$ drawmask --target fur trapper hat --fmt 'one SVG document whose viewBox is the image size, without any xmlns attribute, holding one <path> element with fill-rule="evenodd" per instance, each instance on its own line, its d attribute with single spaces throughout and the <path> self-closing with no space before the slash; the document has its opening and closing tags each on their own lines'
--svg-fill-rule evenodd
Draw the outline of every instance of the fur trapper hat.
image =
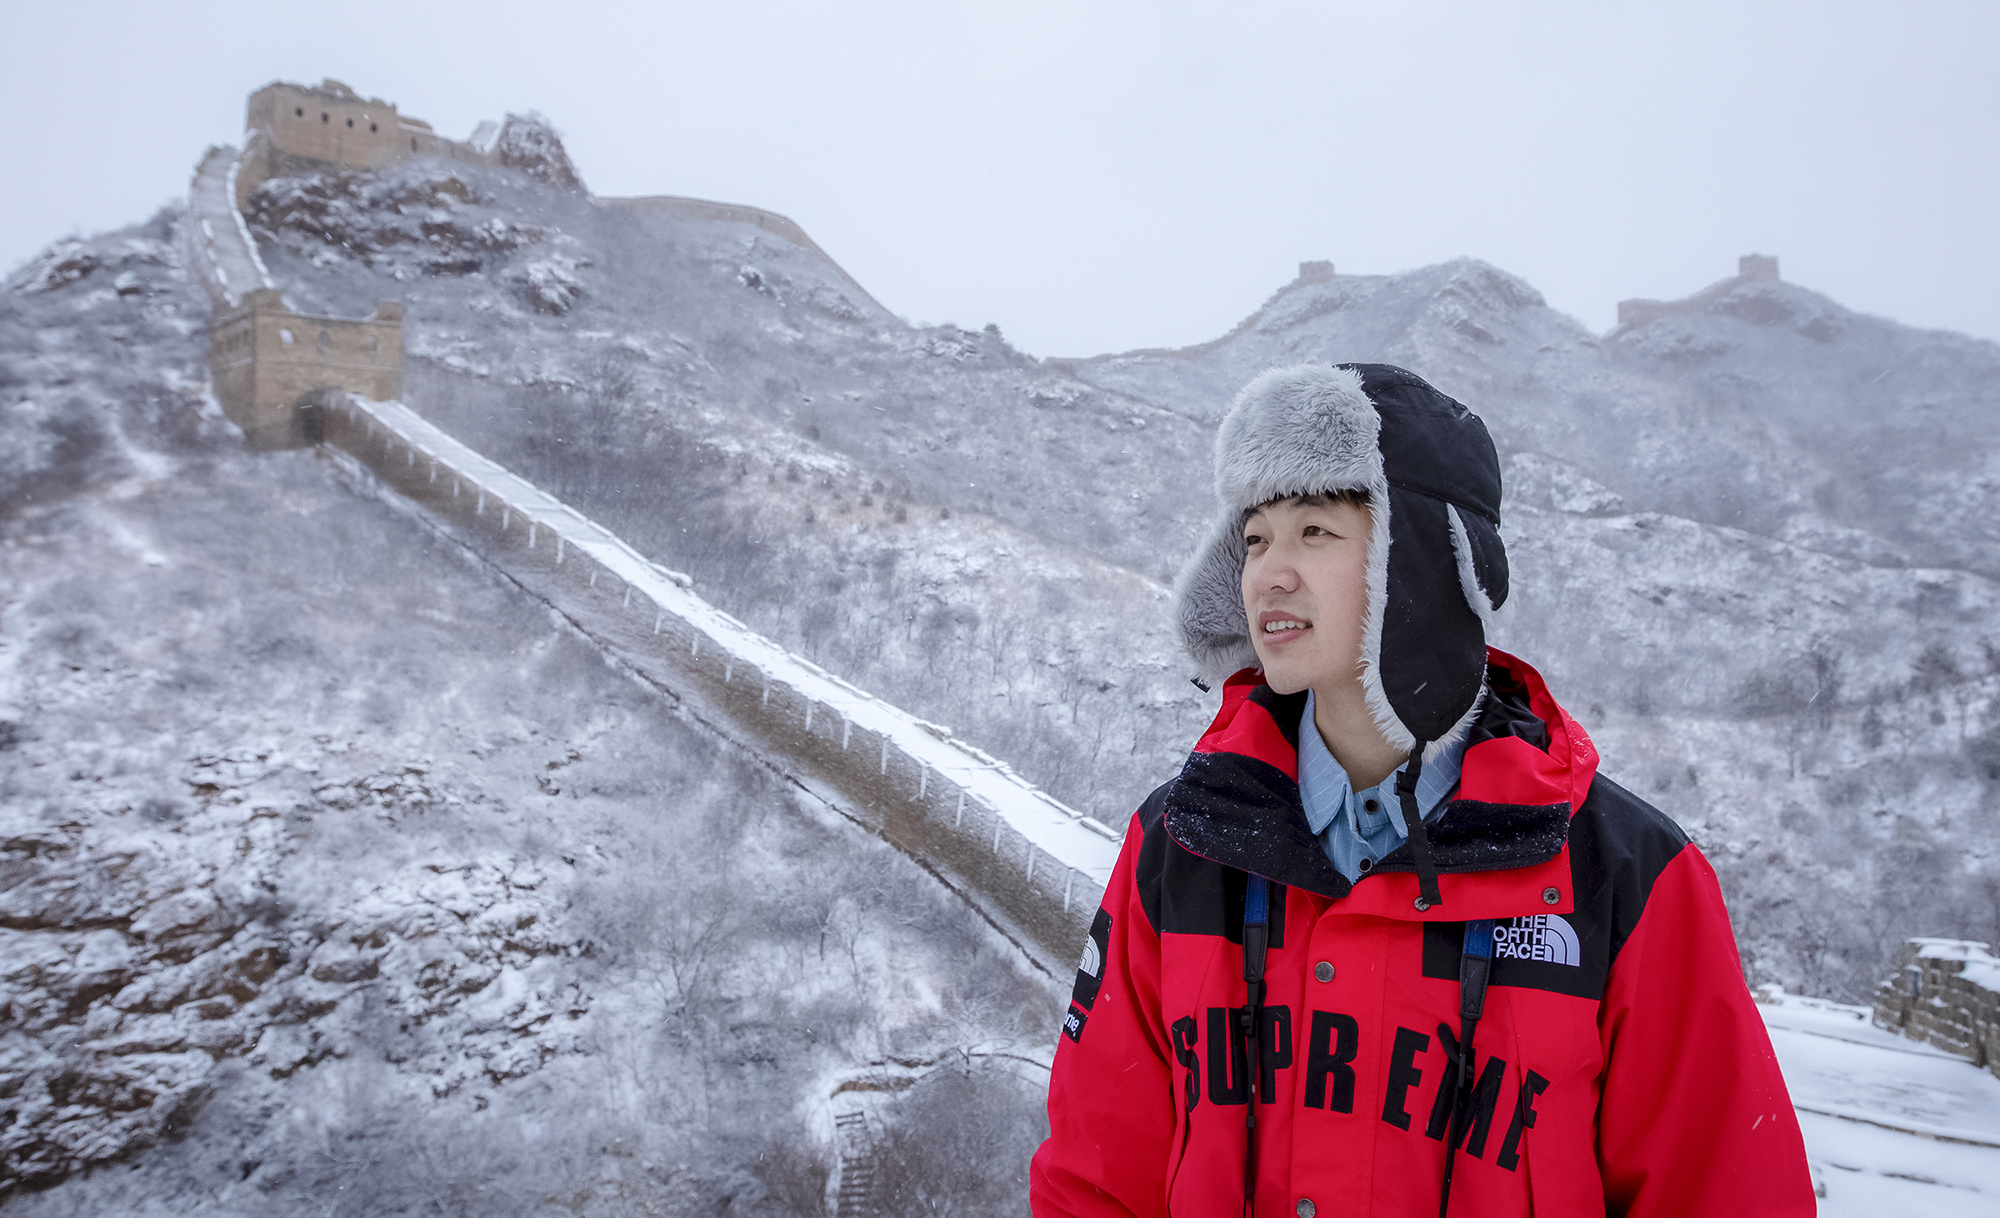
<svg viewBox="0 0 2000 1218">
<path fill-rule="evenodd" d="M 1347 490 L 1366 491 L 1372 512 L 1362 664 L 1367 703 L 1387 742 L 1406 751 L 1425 741 L 1427 758 L 1470 728 L 1484 689 L 1486 625 L 1508 594 L 1508 566 L 1499 533 L 1501 485 L 1498 457 L 1481 419 L 1406 370 L 1382 364 L 1302 365 L 1267 370 L 1241 390 L 1218 430 L 1215 466 L 1219 519 L 1175 584 L 1175 615 L 1182 642 L 1208 685 L 1258 663 L 1241 594 L 1245 511 L 1284 496 Z"/>
</svg>

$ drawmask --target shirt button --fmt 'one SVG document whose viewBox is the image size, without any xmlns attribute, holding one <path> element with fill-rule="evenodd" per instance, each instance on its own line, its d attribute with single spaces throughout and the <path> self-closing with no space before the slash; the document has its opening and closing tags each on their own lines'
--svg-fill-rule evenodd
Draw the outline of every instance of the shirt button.
<svg viewBox="0 0 2000 1218">
<path fill-rule="evenodd" d="M 1309 1198 L 1300 1198 L 1295 1207 L 1295 1211 L 1299 1218 L 1314 1218 L 1316 1207 L 1313 1201 Z"/>
<path fill-rule="evenodd" d="M 1371 858 L 1363 857 L 1359 862 L 1359 870 L 1364 873 L 1369 872 L 1374 864 L 1374 862 Z"/>
<path fill-rule="evenodd" d="M 1332 981 L 1336 974 L 1335 968 L 1330 962 L 1322 960 L 1315 965 L 1314 974 L 1318 982 L 1327 983 Z"/>
<path fill-rule="evenodd" d="M 1364 801 L 1364 809 L 1372 814 L 1379 810 L 1379 804 L 1376 799 L 1371 798 Z"/>
</svg>

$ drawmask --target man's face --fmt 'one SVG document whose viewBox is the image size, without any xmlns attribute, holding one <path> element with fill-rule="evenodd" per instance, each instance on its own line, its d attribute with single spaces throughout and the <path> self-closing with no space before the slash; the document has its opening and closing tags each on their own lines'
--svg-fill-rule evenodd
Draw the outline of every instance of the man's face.
<svg viewBox="0 0 2000 1218">
<path fill-rule="evenodd" d="M 1365 577 L 1372 520 L 1369 508 L 1316 496 L 1306 496 L 1263 505 L 1243 525 L 1248 552 L 1240 584 L 1254 646 L 1271 689 L 1284 695 L 1307 689 L 1326 690 L 1347 682 L 1358 683 L 1367 595 Z"/>
</svg>

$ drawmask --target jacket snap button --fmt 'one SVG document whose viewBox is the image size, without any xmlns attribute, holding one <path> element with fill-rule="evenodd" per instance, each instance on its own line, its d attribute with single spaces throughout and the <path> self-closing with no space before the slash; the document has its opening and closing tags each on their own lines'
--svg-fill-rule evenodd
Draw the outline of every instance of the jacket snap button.
<svg viewBox="0 0 2000 1218">
<path fill-rule="evenodd" d="M 1559 903 L 1561 895 L 1558 889 L 1554 887 L 1548 887 L 1543 890 L 1542 897 L 1545 904 L 1552 905 Z"/>
<path fill-rule="evenodd" d="M 1308 1198 L 1300 1198 L 1295 1207 L 1295 1211 L 1299 1218 L 1314 1218 L 1316 1207 L 1313 1201 Z"/>
<path fill-rule="evenodd" d="M 1328 983 L 1334 979 L 1336 972 L 1335 967 L 1329 962 L 1324 960 L 1317 963 L 1314 970 L 1314 975 L 1319 982 Z"/>
<path fill-rule="evenodd" d="M 1428 902 L 1422 897 L 1417 897 L 1413 903 L 1415 909 L 1419 912 L 1426 911 L 1430 906 Z"/>
</svg>

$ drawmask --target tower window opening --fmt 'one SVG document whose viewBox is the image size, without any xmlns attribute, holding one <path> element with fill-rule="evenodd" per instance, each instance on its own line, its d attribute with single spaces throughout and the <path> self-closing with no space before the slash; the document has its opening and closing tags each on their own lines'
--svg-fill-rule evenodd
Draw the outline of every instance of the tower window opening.
<svg viewBox="0 0 2000 1218">
<path fill-rule="evenodd" d="M 302 107 L 295 107 L 295 116 L 299 117 L 303 117 L 304 112 Z"/>
<path fill-rule="evenodd" d="M 327 112 L 322 112 L 322 123 L 330 123 L 330 116 Z"/>
<path fill-rule="evenodd" d="M 417 139 L 413 137 L 410 142 L 412 152 L 418 151 L 418 143 Z"/>
<path fill-rule="evenodd" d="M 378 123 L 371 121 L 369 131 L 373 133 L 378 131 Z"/>
<path fill-rule="evenodd" d="M 354 121 L 351 117 L 346 120 L 346 126 L 350 129 L 354 127 Z"/>
<path fill-rule="evenodd" d="M 333 344 L 329 332 L 323 329 L 318 333 L 316 344 L 319 351 L 323 352 L 330 351 Z"/>
</svg>

